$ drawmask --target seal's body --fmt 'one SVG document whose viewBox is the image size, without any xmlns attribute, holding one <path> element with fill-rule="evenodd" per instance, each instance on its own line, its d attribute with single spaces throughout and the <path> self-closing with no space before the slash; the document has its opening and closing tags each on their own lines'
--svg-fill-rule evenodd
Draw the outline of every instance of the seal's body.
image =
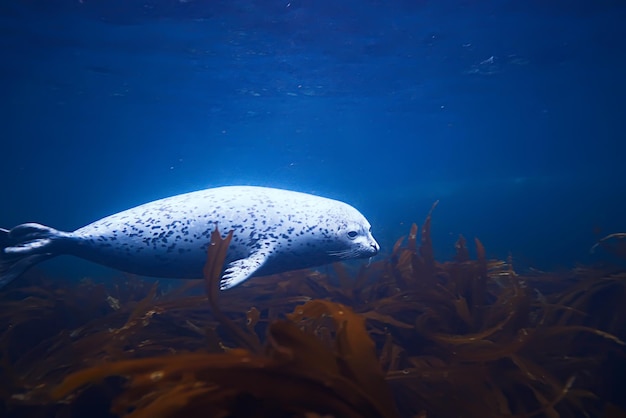
<svg viewBox="0 0 626 418">
<path fill-rule="evenodd" d="M 198 191 L 158 200 L 106 217 L 70 233 L 31 223 L 19 225 L 9 231 L 0 229 L 0 287 L 13 280 L 34 264 L 61 254 L 69 254 L 124 271 L 147 276 L 175 278 L 201 278 L 211 233 L 217 225 L 224 236 L 232 229 L 233 235 L 228 251 L 220 288 L 228 289 L 251 277 L 322 265 L 343 259 L 366 258 L 375 255 L 380 248 L 370 233 L 370 224 L 360 212 L 346 203 L 312 195 L 279 189 L 248 186 L 229 186 Z"/>
</svg>

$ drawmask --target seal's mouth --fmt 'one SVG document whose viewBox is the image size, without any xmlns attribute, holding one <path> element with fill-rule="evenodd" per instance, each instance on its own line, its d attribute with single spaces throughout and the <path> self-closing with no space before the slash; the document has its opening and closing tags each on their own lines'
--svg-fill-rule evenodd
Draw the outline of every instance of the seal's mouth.
<svg viewBox="0 0 626 418">
<path fill-rule="evenodd" d="M 360 253 L 356 258 L 371 258 L 377 255 L 380 249 L 380 247 L 376 241 L 372 241 L 372 242 L 365 246 L 361 247 L 359 251 Z"/>
<path fill-rule="evenodd" d="M 379 245 L 375 242 L 367 246 L 362 246 L 354 247 L 349 249 L 336 251 L 329 251 L 328 254 L 332 257 L 341 259 L 345 260 L 350 259 L 354 259 L 367 258 L 375 256 L 379 252 Z"/>
</svg>

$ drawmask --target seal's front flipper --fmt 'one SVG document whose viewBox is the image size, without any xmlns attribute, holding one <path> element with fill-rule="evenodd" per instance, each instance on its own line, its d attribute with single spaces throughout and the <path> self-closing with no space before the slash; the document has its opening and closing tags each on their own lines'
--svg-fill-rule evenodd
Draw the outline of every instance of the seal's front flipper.
<svg viewBox="0 0 626 418">
<path fill-rule="evenodd" d="M 264 253 L 256 252 L 245 258 L 230 262 L 225 270 L 220 282 L 220 290 L 224 290 L 229 289 L 241 283 L 246 280 L 256 272 L 267 260 L 267 255 Z"/>
<path fill-rule="evenodd" d="M 68 234 L 45 226 L 33 223 L 29 223 L 16 226 L 12 230 L 0 229 L 0 289 L 18 277 L 31 267 L 36 264 L 53 257 L 59 253 L 57 244 L 68 238 Z"/>
</svg>

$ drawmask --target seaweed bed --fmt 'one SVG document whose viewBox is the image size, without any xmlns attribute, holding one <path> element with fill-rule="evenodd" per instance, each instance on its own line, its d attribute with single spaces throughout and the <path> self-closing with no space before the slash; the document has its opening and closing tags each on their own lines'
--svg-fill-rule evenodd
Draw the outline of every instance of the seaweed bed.
<svg viewBox="0 0 626 418">
<path fill-rule="evenodd" d="M 430 240 L 430 214 L 420 232 L 414 224 L 407 239 L 399 239 L 389 257 L 351 274 L 343 264 L 333 265 L 328 274 L 312 271 L 296 271 L 247 282 L 231 291 L 218 292 L 218 277 L 229 240 L 213 233 L 203 281 L 187 281 L 174 289 L 127 275 L 105 284 L 84 280 L 79 284 L 53 281 L 33 272 L 0 294 L 0 417 L 292 417 L 623 417 L 626 406 L 626 270 L 583 266 L 564 273 L 535 272 L 516 274 L 510 261 L 487 260 L 482 243 L 475 241 L 477 259 L 470 259 L 466 241 L 460 236 L 453 261 L 436 262 Z M 619 233 L 597 244 L 623 257 L 626 251 Z"/>
</svg>

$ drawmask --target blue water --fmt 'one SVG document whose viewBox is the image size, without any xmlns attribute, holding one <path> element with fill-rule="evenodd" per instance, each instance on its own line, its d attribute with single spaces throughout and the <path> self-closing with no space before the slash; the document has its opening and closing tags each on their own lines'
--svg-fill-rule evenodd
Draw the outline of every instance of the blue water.
<svg viewBox="0 0 626 418">
<path fill-rule="evenodd" d="M 626 4 L 622 1 L 473 1 L 259 0 L 253 1 L 175 0 L 6 0 L 0 6 L 0 104 L 1 176 L 0 227 L 35 221 L 69 231 L 101 217 L 156 198 L 218 185 L 251 184 L 288 188 L 338 198 L 357 206 L 369 219 L 385 253 L 413 222 L 421 223 L 434 201 L 441 201 L 434 213 L 433 234 L 439 259 L 449 257 L 458 234 L 481 239 L 492 257 L 512 255 L 519 264 L 550 268 L 594 261 L 588 250 L 601 235 L 626 231 L 626 167 Z M 47 263 L 50 269 L 77 265 L 73 258 Z M 88 265 L 81 266 L 64 274 L 88 275 Z"/>
</svg>

